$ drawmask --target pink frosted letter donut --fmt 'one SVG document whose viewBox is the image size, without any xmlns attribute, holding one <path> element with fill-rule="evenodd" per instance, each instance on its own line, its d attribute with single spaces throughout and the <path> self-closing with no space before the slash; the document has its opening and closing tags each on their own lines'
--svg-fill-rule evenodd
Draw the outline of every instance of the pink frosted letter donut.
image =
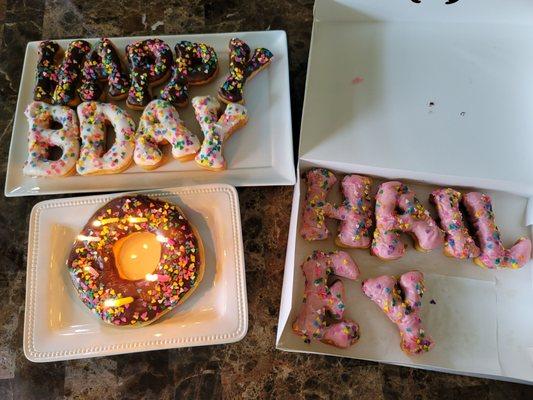
<svg viewBox="0 0 533 400">
<path fill-rule="evenodd" d="M 329 235 L 329 231 L 325 223 L 325 214 L 326 198 L 328 193 L 337 180 L 334 174 L 326 169 L 317 169 L 309 170 L 306 176 L 307 186 L 307 192 L 305 200 L 305 204 L 302 217 L 302 225 L 300 233 L 303 238 L 310 241 L 317 240 L 325 240 Z"/>
<path fill-rule="evenodd" d="M 445 231 L 445 235 L 444 252 L 446 256 L 462 259 L 471 258 L 479 256 L 480 250 L 473 239 L 470 235 L 467 228 L 464 223 L 462 214 L 459 208 L 459 204 L 462 196 L 460 192 L 450 188 L 442 188 L 432 192 L 430 196 L 430 200 L 435 206 L 439 216 L 441 228 Z"/>
<path fill-rule="evenodd" d="M 341 182 L 343 194 L 345 199 L 341 205 L 337 206 L 326 205 L 325 210 L 326 216 L 340 220 L 339 232 L 335 242 L 338 247 L 358 248 L 368 248 L 371 243 L 371 235 L 370 230 L 373 224 L 372 215 L 373 217 L 372 202 L 370 193 L 372 180 L 367 177 L 356 175 L 346 175 Z"/>
<path fill-rule="evenodd" d="M 498 228 L 495 223 L 494 213 L 492 208 L 491 199 L 488 195 L 477 192 L 472 192 L 464 195 L 463 200 L 471 222 L 476 230 L 476 234 L 481 251 L 481 255 L 475 258 L 474 262 L 481 267 L 494 268 L 510 268 L 515 269 L 520 268 L 526 264 L 530 259 L 531 253 L 531 241 L 527 238 L 519 238 L 512 248 L 506 250 L 502 244 Z"/>
<path fill-rule="evenodd" d="M 419 313 L 421 305 L 421 298 L 424 292 L 423 275 L 420 271 L 412 271 L 402 275 L 398 280 L 394 277 L 385 275 L 372 279 L 365 280 L 362 286 L 364 294 L 380 307 L 390 320 L 398 326 L 401 338 L 401 349 L 408 354 L 417 354 L 428 351 L 434 346 L 434 342 L 429 335 L 425 333 Z"/>
<path fill-rule="evenodd" d="M 330 285 L 328 283 L 328 276 L 333 275 L 354 280 L 359 276 L 359 270 L 356 264 L 346 252 L 324 253 L 316 250 L 301 267 L 305 276 L 305 286 L 304 299 L 297 318 L 293 324 L 293 331 L 304 338 L 308 344 L 312 338 L 340 348 L 346 348 L 355 343 L 359 337 L 359 328 L 356 322 L 343 319 L 345 308 L 344 299 L 344 288 L 342 283 L 339 279 Z M 326 318 L 326 311 L 328 311 L 328 322 Z"/>
<path fill-rule="evenodd" d="M 405 185 L 397 181 L 391 181 L 380 185 L 376 198 L 376 226 L 371 252 L 380 258 L 386 260 L 392 260 L 400 258 L 405 253 L 405 246 L 399 237 L 403 231 L 412 235 L 415 240 L 415 248 L 420 251 L 429 251 L 441 245 L 443 241 L 443 233 L 429 214 L 419 202 L 414 193 Z"/>
</svg>

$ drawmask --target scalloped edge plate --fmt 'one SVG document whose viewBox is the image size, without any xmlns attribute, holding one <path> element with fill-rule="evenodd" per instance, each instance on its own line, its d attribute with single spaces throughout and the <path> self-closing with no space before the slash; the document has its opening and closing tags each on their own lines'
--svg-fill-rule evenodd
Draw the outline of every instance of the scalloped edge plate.
<svg viewBox="0 0 533 400">
<path fill-rule="evenodd" d="M 247 300 L 243 249 L 238 195 L 234 187 L 224 184 L 206 185 L 136 192 L 168 201 L 179 205 L 202 238 L 206 251 L 206 268 L 204 277 L 196 290 L 187 301 L 153 323 L 141 328 L 122 328 L 108 325 L 92 314 L 79 299 L 71 282 L 65 264 L 72 242 L 85 223 L 97 209 L 115 197 L 125 195 L 123 193 L 50 200 L 37 203 L 31 212 L 28 244 L 26 297 L 23 346 L 25 355 L 30 361 L 44 362 L 184 347 L 229 343 L 239 341 L 246 335 L 248 324 Z"/>
</svg>

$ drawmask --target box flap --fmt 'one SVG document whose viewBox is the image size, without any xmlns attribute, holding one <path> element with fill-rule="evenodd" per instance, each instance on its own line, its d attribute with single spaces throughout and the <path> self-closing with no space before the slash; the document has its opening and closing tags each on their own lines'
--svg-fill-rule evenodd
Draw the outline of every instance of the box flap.
<svg viewBox="0 0 533 400">
<path fill-rule="evenodd" d="M 408 0 L 315 0 L 314 20 L 327 21 L 377 21 L 400 22 L 492 22 L 522 23 L 531 24 L 531 18 L 533 14 L 533 2 L 526 0 L 418 0 Z"/>
<path fill-rule="evenodd" d="M 287 250 L 284 270 L 284 274 L 279 316 L 278 321 L 278 327 L 276 339 L 276 343 L 278 343 L 285 326 L 287 324 L 292 305 L 292 292 L 294 271 L 295 267 L 294 252 L 294 244 L 296 241 L 299 210 L 300 187 L 299 168 L 298 171 L 297 184 L 295 184 L 292 204 L 290 225 L 287 243 Z"/>
<path fill-rule="evenodd" d="M 489 2 L 501 11 L 501 22 L 517 21 L 527 14 L 529 19 L 533 14 L 533 2 L 520 1 L 483 1 L 461 1 L 452 5 L 427 0 L 419 5 L 405 0 L 355 0 L 351 1 L 318 1 L 315 10 L 317 19 L 314 24 L 302 123 L 299 158 L 315 162 L 334 162 L 349 165 L 355 164 L 394 172 L 397 178 L 415 178 L 412 173 L 423 173 L 430 181 L 438 182 L 449 176 L 459 185 L 510 191 L 518 194 L 533 195 L 533 144 L 531 108 L 533 99 L 533 25 L 493 23 L 498 13 L 491 14 L 486 9 Z M 394 22 L 332 22 L 335 18 L 348 17 L 347 9 L 377 18 L 390 18 Z M 456 7 L 458 16 L 462 8 L 476 23 L 456 23 L 439 11 Z M 417 23 L 401 23 L 411 17 L 418 6 L 423 8 L 427 21 L 417 17 Z M 437 18 L 447 23 L 430 23 Z M 478 8 L 470 8 L 472 3 L 478 4 Z"/>
</svg>

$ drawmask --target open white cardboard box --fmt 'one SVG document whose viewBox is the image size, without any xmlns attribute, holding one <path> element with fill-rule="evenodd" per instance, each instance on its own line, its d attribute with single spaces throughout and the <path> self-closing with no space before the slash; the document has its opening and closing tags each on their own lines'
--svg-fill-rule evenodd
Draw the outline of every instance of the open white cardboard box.
<svg viewBox="0 0 533 400">
<path fill-rule="evenodd" d="M 306 343 L 290 329 L 302 302 L 304 278 L 299 265 L 316 249 L 335 250 L 336 221 L 327 220 L 332 236 L 324 241 L 307 242 L 299 236 L 301 209 L 307 188 L 301 177 L 310 167 L 326 167 L 340 175 L 344 173 L 366 174 L 375 178 L 374 194 L 378 183 L 398 178 L 410 186 L 430 212 L 436 212 L 427 202 L 430 191 L 438 187 L 450 186 L 462 191 L 479 190 L 490 194 L 505 247 L 509 246 L 520 236 L 532 236 L 533 208 L 528 200 L 533 194 L 533 116 L 533 2 L 526 0 L 464 0 L 448 5 L 444 1 L 424 0 L 419 5 L 407 0 L 316 0 L 313 30 L 299 152 L 299 177 L 294 194 L 276 347 L 288 351 L 316 353 L 370 360 L 454 373 L 533 383 L 533 262 L 518 270 L 484 270 L 472 262 L 446 258 L 439 249 L 426 254 L 416 252 L 408 238 L 403 238 L 409 247 L 405 256 L 397 261 L 385 262 L 371 256 L 368 250 L 348 250 L 362 270 L 357 282 L 344 280 L 346 292 L 346 317 L 359 322 L 362 339 L 349 349 L 343 350 L 317 342 Z M 426 284 L 421 316 L 427 329 L 436 341 L 436 348 L 422 356 L 409 357 L 400 350 L 398 330 L 379 308 L 361 293 L 361 280 L 385 274 L 396 275 L 415 269 L 424 271 Z M 327 200 L 337 203 L 341 200 L 337 183 Z"/>
</svg>

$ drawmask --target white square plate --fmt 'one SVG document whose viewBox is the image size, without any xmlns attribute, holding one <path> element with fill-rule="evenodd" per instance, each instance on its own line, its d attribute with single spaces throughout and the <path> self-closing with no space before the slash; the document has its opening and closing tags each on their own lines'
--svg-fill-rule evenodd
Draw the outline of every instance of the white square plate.
<svg viewBox="0 0 533 400">
<path fill-rule="evenodd" d="M 201 236 L 206 252 L 206 266 L 204 277 L 197 289 L 187 301 L 152 324 L 138 329 L 125 329 L 106 324 L 93 314 L 80 300 L 71 282 L 66 263 L 73 241 L 86 222 L 97 209 L 113 198 L 123 194 L 117 194 L 50 200 L 39 203 L 33 208 L 30 221 L 28 254 L 26 303 L 24 327 L 24 352 L 29 361 L 40 362 L 82 358 L 162 349 L 227 343 L 239 341 L 245 336 L 248 323 L 246 290 L 240 217 L 237 191 L 233 187 L 223 184 L 213 184 L 193 187 L 186 187 L 146 192 L 144 194 L 177 204 Z"/>
<path fill-rule="evenodd" d="M 27 154 L 28 124 L 23 112 L 32 99 L 38 55 L 38 42 L 31 42 L 27 45 L 12 135 L 6 180 L 5 193 L 7 197 L 46 194 L 93 192 L 148 189 L 181 185 L 223 182 L 237 186 L 293 185 L 295 181 L 293 155 L 287 43 L 285 31 L 264 31 L 232 33 L 110 38 L 117 48 L 123 59 L 125 46 L 133 41 L 156 37 L 161 38 L 173 49 L 177 41 L 186 40 L 210 44 L 216 51 L 219 58 L 219 76 L 210 84 L 190 87 L 190 96 L 215 95 L 228 72 L 229 58 L 228 42 L 233 37 L 239 37 L 248 43 L 251 48 L 265 47 L 271 50 L 274 55 L 271 65 L 245 84 L 245 102 L 249 115 L 249 123 L 234 135 L 224 148 L 224 153 L 228 163 L 228 169 L 220 172 L 213 172 L 201 168 L 193 161 L 181 163 L 168 156 L 169 161 L 156 170 L 147 171 L 135 165 L 120 174 L 89 176 L 73 176 L 58 178 L 39 178 L 23 176 L 22 170 Z M 177 109 L 186 126 L 201 138 L 201 130 L 195 119 L 192 105 Z M 138 122 L 141 112 L 127 109 L 128 113 Z M 56 41 L 65 49 L 73 39 Z M 125 101 L 114 102 L 126 110 Z M 155 98 L 158 94 L 160 86 L 151 91 Z M 92 45 L 99 39 L 87 39 Z"/>
</svg>

